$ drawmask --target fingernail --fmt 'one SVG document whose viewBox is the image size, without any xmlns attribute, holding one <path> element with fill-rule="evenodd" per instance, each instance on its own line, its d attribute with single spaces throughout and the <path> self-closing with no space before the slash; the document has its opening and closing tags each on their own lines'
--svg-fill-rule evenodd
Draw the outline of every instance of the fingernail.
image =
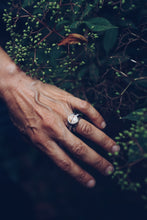
<svg viewBox="0 0 147 220">
<path fill-rule="evenodd" d="M 105 171 L 106 176 L 107 175 L 111 175 L 114 171 L 114 167 L 112 166 L 108 166 Z"/>
<path fill-rule="evenodd" d="M 104 120 L 101 124 L 101 128 L 104 129 L 106 126 L 106 124 Z"/>
<path fill-rule="evenodd" d="M 120 146 L 118 145 L 114 145 L 112 148 L 112 153 L 115 153 L 120 151 Z"/>
<path fill-rule="evenodd" d="M 95 186 L 96 185 L 96 181 L 94 180 L 90 180 L 89 182 L 88 180 L 87 187 L 91 188 Z"/>
</svg>

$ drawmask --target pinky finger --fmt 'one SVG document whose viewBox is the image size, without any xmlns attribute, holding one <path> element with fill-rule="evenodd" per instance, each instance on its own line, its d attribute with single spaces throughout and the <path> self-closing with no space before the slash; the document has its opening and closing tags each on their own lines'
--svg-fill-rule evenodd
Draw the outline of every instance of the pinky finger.
<svg viewBox="0 0 147 220">
<path fill-rule="evenodd" d="M 56 165 L 69 174 L 73 177 L 79 182 L 85 186 L 90 188 L 94 187 L 96 183 L 94 178 L 87 172 L 75 163 L 54 141 L 47 141 L 45 145 L 39 144 L 38 147 L 43 151 L 54 161 Z"/>
</svg>

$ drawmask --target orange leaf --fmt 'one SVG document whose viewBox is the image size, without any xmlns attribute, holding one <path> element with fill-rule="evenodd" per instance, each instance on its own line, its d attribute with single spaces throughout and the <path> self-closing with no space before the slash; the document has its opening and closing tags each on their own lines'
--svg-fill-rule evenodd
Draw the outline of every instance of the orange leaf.
<svg viewBox="0 0 147 220">
<path fill-rule="evenodd" d="M 88 42 L 86 38 L 83 36 L 79 34 L 75 33 L 71 34 L 70 34 L 66 37 L 59 43 L 58 42 L 58 46 L 72 44 L 84 43 L 85 41 L 87 43 Z"/>
</svg>

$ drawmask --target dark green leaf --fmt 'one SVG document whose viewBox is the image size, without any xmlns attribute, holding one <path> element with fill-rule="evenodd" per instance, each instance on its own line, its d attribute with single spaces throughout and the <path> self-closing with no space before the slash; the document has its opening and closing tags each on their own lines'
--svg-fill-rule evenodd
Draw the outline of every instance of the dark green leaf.
<svg viewBox="0 0 147 220">
<path fill-rule="evenodd" d="M 82 14 L 80 20 L 84 20 L 82 19 L 87 16 L 93 8 L 94 7 L 93 3 L 92 6 L 87 5 L 87 7 L 85 7 L 85 9 Z"/>
<path fill-rule="evenodd" d="M 111 29 L 105 32 L 103 44 L 104 44 L 104 48 L 106 52 L 107 55 L 109 52 L 114 46 L 116 42 L 118 34 L 118 30 L 116 27 L 115 29 Z"/>
<path fill-rule="evenodd" d="M 99 79 L 99 71 L 97 67 L 93 62 L 89 67 L 89 75 L 90 81 L 95 82 L 96 83 Z"/>
<path fill-rule="evenodd" d="M 104 31 L 115 28 L 117 28 L 117 27 L 113 25 L 106 19 L 102 17 L 97 17 L 95 18 L 90 19 L 87 21 L 83 21 L 83 23 L 84 23 L 93 31 L 99 32 Z"/>
<path fill-rule="evenodd" d="M 42 9 L 41 8 L 37 8 L 33 11 L 33 15 L 42 14 L 43 14 L 42 11 Z"/>
<path fill-rule="evenodd" d="M 144 111 L 147 111 L 147 109 L 143 108 L 139 109 L 135 111 L 134 111 L 126 116 L 121 118 L 124 119 L 128 119 L 134 121 L 140 121 L 141 116 L 144 116 L 144 122 L 147 122 L 147 113 Z"/>
<path fill-rule="evenodd" d="M 35 0 L 24 0 L 22 6 L 22 7 L 26 8 L 24 7 L 31 6 L 33 3 L 34 5 Z"/>
<path fill-rule="evenodd" d="M 147 134 L 146 137 L 141 134 L 140 135 L 139 139 L 138 137 L 138 142 L 143 149 L 146 154 L 147 152 Z"/>
<path fill-rule="evenodd" d="M 70 26 L 71 29 L 75 29 L 82 23 L 79 21 L 75 21 L 77 22 L 72 23 Z"/>
</svg>

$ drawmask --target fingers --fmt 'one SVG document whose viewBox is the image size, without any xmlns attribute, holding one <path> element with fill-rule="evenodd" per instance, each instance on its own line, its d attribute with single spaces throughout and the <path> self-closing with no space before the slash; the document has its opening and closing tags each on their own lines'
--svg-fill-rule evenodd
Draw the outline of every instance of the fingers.
<svg viewBox="0 0 147 220">
<path fill-rule="evenodd" d="M 87 138 L 103 147 L 103 148 L 109 152 L 116 153 L 114 152 L 119 152 L 120 148 L 116 143 L 103 132 L 95 127 L 95 126 L 85 120 L 81 119 L 80 120 L 76 128 L 76 132 L 77 132 L 81 135 Z M 71 106 L 74 110 L 74 108 L 80 111 L 89 117 L 89 118 L 96 126 L 100 128 L 104 128 L 106 125 L 106 124 L 102 116 L 98 113 L 94 107 L 87 102 L 80 99 L 72 96 L 72 97 L 69 98 L 69 102 L 71 103 Z"/>
<path fill-rule="evenodd" d="M 95 179 L 87 172 L 80 167 L 71 159 L 69 157 L 54 141 L 48 141 L 48 138 L 44 138 L 44 144 L 37 144 L 39 148 L 47 154 L 56 164 L 59 167 L 66 172 L 72 176 L 78 181 L 82 184 L 90 188 L 95 186 Z"/>
<path fill-rule="evenodd" d="M 76 128 L 76 132 L 77 132 L 81 135 L 89 139 L 97 144 L 101 146 L 106 150 L 109 152 L 114 153 L 119 151 L 120 149 L 120 147 L 109 137 L 103 132 L 90 123 L 83 119 L 80 119 L 80 120 Z"/>
<path fill-rule="evenodd" d="M 69 102 L 73 110 L 74 109 L 78 110 L 83 113 L 97 126 L 102 129 L 105 128 L 106 124 L 103 118 L 97 110 L 96 112 L 96 109 L 90 104 L 86 101 L 80 99 L 73 96 L 70 96 L 69 98 Z"/>
<path fill-rule="evenodd" d="M 98 170 L 104 175 L 108 175 L 113 172 L 114 169 L 110 162 L 109 162 L 97 153 L 82 141 L 77 137 L 75 136 L 67 129 L 66 139 L 62 140 L 62 143 L 66 148 L 80 159 L 87 163 L 88 164 L 92 166 Z"/>
</svg>

